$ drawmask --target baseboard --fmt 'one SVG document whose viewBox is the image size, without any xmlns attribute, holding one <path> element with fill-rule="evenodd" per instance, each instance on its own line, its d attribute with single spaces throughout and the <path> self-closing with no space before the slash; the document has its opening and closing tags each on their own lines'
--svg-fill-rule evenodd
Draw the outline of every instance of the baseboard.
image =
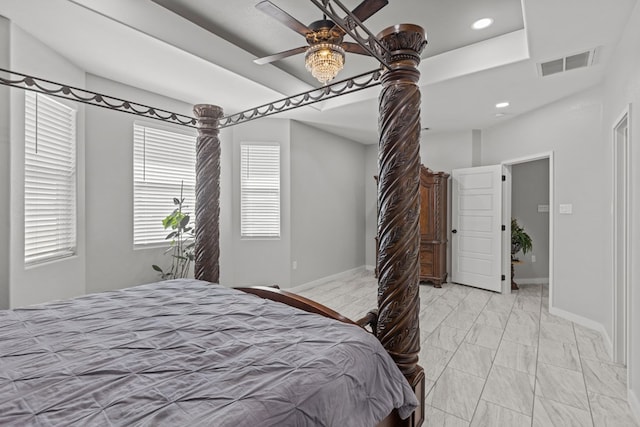
<svg viewBox="0 0 640 427">
<path fill-rule="evenodd" d="M 549 307 L 549 313 L 566 319 L 585 327 L 599 332 L 603 338 L 606 349 L 609 357 L 613 360 L 613 348 L 612 341 L 604 326 L 600 323 L 564 310 L 554 307 Z"/>
<path fill-rule="evenodd" d="M 548 277 L 540 278 L 526 278 L 514 277 L 514 281 L 515 281 L 520 284 L 520 283 L 525 284 L 547 284 L 549 283 L 549 279 Z"/>
<path fill-rule="evenodd" d="M 361 266 L 356 268 L 348 270 L 328 276 L 308 282 L 286 289 L 293 292 L 307 290 L 319 285 L 332 281 L 341 279 L 346 278 L 365 271 L 365 266 Z"/>
<path fill-rule="evenodd" d="M 628 390 L 628 402 L 630 406 L 632 412 L 637 422 L 640 424 L 640 400 L 633 390 L 629 389 Z"/>
<path fill-rule="evenodd" d="M 373 265 L 365 265 L 364 268 L 367 271 L 375 271 L 375 266 Z"/>
</svg>

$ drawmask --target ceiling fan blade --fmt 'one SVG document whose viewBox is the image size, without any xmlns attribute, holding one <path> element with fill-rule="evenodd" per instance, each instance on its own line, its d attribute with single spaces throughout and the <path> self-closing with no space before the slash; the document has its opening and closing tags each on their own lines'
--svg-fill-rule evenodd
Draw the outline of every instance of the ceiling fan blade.
<svg viewBox="0 0 640 427">
<path fill-rule="evenodd" d="M 292 49 L 275 54 L 268 56 L 256 59 L 253 62 L 259 65 L 261 65 L 273 62 L 279 60 L 301 53 L 305 52 L 309 46 L 303 46 L 296 48 Z"/>
<path fill-rule="evenodd" d="M 281 23 L 293 30 L 306 37 L 307 32 L 308 33 L 312 31 L 309 28 L 275 5 L 268 0 L 265 0 L 258 3 L 255 7 L 264 13 L 272 17 Z"/>
<path fill-rule="evenodd" d="M 345 51 L 357 54 L 366 55 L 370 56 L 370 53 L 363 48 L 363 47 L 356 43 L 348 42 L 344 42 L 343 41 L 342 46 Z"/>
<path fill-rule="evenodd" d="M 363 22 L 377 12 L 382 8 L 388 4 L 388 0 L 364 0 L 351 12 L 362 22 Z"/>
</svg>

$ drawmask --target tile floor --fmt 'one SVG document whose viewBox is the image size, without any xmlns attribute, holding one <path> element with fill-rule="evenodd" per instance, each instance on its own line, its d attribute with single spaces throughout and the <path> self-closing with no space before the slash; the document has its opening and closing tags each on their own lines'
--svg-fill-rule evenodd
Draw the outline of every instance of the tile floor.
<svg viewBox="0 0 640 427">
<path fill-rule="evenodd" d="M 428 285 L 420 285 L 421 310 L 420 315 L 421 341 L 420 364 L 425 370 L 427 394 L 426 420 L 425 427 L 510 427 L 529 426 L 534 427 L 559 426 L 566 427 L 640 427 L 635 421 L 626 400 L 626 368 L 611 361 L 599 333 L 548 313 L 548 288 L 543 285 L 523 285 L 509 296 L 453 284 L 445 284 L 440 290 Z M 322 303 L 350 318 L 357 319 L 376 306 L 377 281 L 370 272 L 364 272 L 346 280 L 328 282 L 311 289 L 293 289 L 293 291 Z"/>
</svg>

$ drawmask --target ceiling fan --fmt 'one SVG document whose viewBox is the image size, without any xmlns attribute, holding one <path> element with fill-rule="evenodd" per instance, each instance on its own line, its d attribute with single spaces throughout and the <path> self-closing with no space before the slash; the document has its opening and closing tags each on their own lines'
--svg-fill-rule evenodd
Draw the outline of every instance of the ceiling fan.
<svg viewBox="0 0 640 427">
<path fill-rule="evenodd" d="M 345 52 L 367 55 L 370 53 L 356 43 L 342 41 L 346 33 L 332 21 L 325 18 L 314 22 L 306 26 L 275 5 L 269 0 L 264 0 L 255 5 L 257 9 L 270 16 L 289 28 L 305 37 L 308 45 L 299 47 L 253 60 L 257 64 L 266 64 L 305 52 L 305 61 L 306 67 L 321 83 L 325 84 L 333 79 L 344 66 Z M 363 0 L 351 13 L 363 22 L 388 4 L 388 0 Z"/>
</svg>

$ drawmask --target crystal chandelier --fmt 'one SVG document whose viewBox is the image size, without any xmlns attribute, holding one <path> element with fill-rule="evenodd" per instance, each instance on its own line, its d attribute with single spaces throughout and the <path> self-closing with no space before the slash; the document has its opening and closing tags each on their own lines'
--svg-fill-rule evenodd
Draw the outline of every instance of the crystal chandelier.
<svg viewBox="0 0 640 427">
<path fill-rule="evenodd" d="M 310 47 L 307 51 L 305 58 L 306 69 L 319 81 L 323 84 L 325 84 L 335 78 L 337 74 L 341 71 L 344 65 L 345 53 L 344 49 L 339 45 L 331 43 L 318 43 Z"/>
</svg>

